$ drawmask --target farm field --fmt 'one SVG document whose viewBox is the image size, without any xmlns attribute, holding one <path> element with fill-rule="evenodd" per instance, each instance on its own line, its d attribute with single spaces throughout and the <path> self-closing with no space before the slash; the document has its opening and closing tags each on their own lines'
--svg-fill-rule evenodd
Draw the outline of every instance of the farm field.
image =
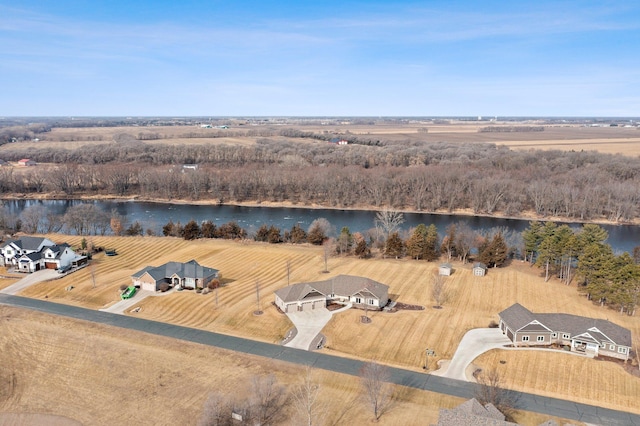
<svg viewBox="0 0 640 426">
<path fill-rule="evenodd" d="M 473 277 L 469 265 L 454 264 L 455 273 L 445 281 L 450 296 L 443 309 L 432 309 L 433 302 L 430 298 L 431 275 L 437 270 L 437 263 L 419 262 L 408 260 L 359 259 L 343 257 L 330 258 L 328 264 L 329 274 L 324 274 L 323 248 L 217 240 L 188 241 L 166 237 L 89 237 L 89 243 L 118 250 L 118 256 L 110 257 L 98 254 L 93 265 L 61 279 L 36 285 L 24 291 L 21 295 L 98 309 L 118 301 L 120 285 L 130 283 L 130 275 L 148 265 L 156 266 L 171 260 L 184 261 L 194 259 L 203 265 L 219 269 L 226 284 L 219 291 L 204 295 L 186 291 L 146 299 L 138 304 L 139 312 L 130 315 L 275 343 L 279 342 L 291 327 L 289 320 L 271 304 L 274 290 L 287 285 L 286 262 L 291 264 L 290 283 L 323 280 L 341 274 L 367 277 L 389 285 L 391 297 L 402 302 L 426 306 L 425 311 L 370 312 L 371 324 L 363 324 L 358 320 L 363 311 L 351 310 L 334 316 L 322 332 L 327 338 L 325 351 L 330 354 L 367 360 L 373 359 L 386 364 L 417 370 L 424 366 L 424 348 L 433 348 L 437 356 L 429 361 L 432 366 L 440 359 L 450 359 L 464 333 L 472 328 L 487 327 L 491 321 L 498 321 L 497 313 L 518 301 L 534 312 L 565 312 L 596 318 L 608 319 L 630 329 L 636 345 L 640 335 L 640 319 L 623 315 L 591 304 L 578 294 L 575 288 L 552 281 L 545 283 L 538 270 L 516 260 L 510 267 L 490 270 L 486 277 Z M 565 376 L 560 374 L 543 383 L 537 380 L 541 372 L 550 369 L 557 363 L 553 355 L 541 354 L 535 364 L 529 363 L 521 383 L 510 377 L 508 382 L 527 392 L 548 392 L 556 397 L 570 399 L 577 398 L 587 403 L 640 412 L 640 408 L 624 403 L 628 390 L 639 387 L 640 379 L 619 369 L 610 399 L 602 401 L 586 387 L 562 385 Z M 594 376 L 611 374 L 611 363 L 589 360 L 581 360 Z M 73 236 L 51 235 L 52 240 L 78 246 L 81 238 Z M 260 303 L 265 315 L 252 315 L 257 308 L 256 283 L 260 289 Z M 70 285 L 76 287 L 70 291 L 64 290 Z"/>
<path fill-rule="evenodd" d="M 429 121 L 414 121 L 406 123 L 380 121 L 369 124 L 355 124 L 348 122 L 341 124 L 300 124 L 268 122 L 250 125 L 230 124 L 229 129 L 205 129 L 198 126 L 154 126 L 55 128 L 42 135 L 42 140 L 21 142 L 0 146 L 0 153 L 17 148 L 75 149 L 87 145 L 102 144 L 125 140 L 134 143 L 138 140 L 147 144 L 189 145 L 208 144 L 251 145 L 261 138 L 289 139 L 279 134 L 284 130 L 296 130 L 321 134 L 325 133 L 358 137 L 366 140 L 379 138 L 386 141 L 471 143 L 486 142 L 507 146 L 512 149 L 579 150 L 634 156 L 640 155 L 640 131 L 635 127 L 592 127 L 575 124 L 567 125 L 545 125 L 543 132 L 478 132 L 484 127 L 539 126 L 537 122 L 522 122 L 510 121 L 506 122 L 470 121 L 465 122 L 452 120 L 449 124 L 434 123 Z M 290 139 L 301 144 L 308 140 L 301 138 Z M 149 137 L 158 134 L 158 139 Z"/>
</svg>

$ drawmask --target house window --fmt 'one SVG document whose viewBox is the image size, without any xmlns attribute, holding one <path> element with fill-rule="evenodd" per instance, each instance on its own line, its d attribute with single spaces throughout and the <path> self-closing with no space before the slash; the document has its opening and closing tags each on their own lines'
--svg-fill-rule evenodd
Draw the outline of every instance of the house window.
<svg viewBox="0 0 640 426">
<path fill-rule="evenodd" d="M 368 302 L 366 302 L 370 305 L 374 305 L 375 301 L 374 303 L 374 299 L 368 299 Z"/>
<path fill-rule="evenodd" d="M 522 337 L 522 341 L 525 342 L 529 341 L 529 336 L 525 336 L 527 335 L 523 336 Z"/>
<path fill-rule="evenodd" d="M 609 347 L 610 352 L 611 351 L 614 351 L 615 349 L 615 345 L 611 344 Z"/>
<path fill-rule="evenodd" d="M 355 303 L 360 304 L 362 303 L 362 299 L 358 297 L 355 298 Z"/>
<path fill-rule="evenodd" d="M 618 350 L 618 352 L 622 354 L 626 354 L 627 352 L 627 348 L 625 347 L 619 347 Z"/>
<path fill-rule="evenodd" d="M 562 338 L 565 339 L 570 339 L 570 335 L 566 333 L 563 333 Z"/>
<path fill-rule="evenodd" d="M 544 342 L 545 339 L 544 336 L 537 336 L 537 341 L 540 342 Z"/>
<path fill-rule="evenodd" d="M 551 337 L 553 338 L 557 338 L 558 334 L 557 332 L 553 332 Z"/>
</svg>

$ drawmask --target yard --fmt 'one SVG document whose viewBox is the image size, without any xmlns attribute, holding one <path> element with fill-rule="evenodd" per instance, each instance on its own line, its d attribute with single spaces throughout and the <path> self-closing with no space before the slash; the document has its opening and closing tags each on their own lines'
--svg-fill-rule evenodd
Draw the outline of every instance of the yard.
<svg viewBox="0 0 640 426">
<path fill-rule="evenodd" d="M 186 241 L 175 238 L 147 237 L 92 237 L 91 242 L 97 245 L 117 248 L 119 256 L 109 257 L 100 254 L 95 257 L 95 264 L 59 280 L 40 284 L 25 291 L 23 295 L 98 309 L 119 300 L 119 286 L 130 282 L 129 275 L 147 265 L 159 265 L 170 260 L 185 261 L 196 259 L 200 264 L 220 269 L 225 286 L 207 296 L 189 291 L 144 299 L 132 315 L 277 343 L 292 325 L 272 304 L 274 290 L 287 285 L 286 262 L 291 264 L 291 283 L 321 280 L 340 274 L 366 276 L 390 286 L 390 296 L 402 302 L 427 306 L 425 311 L 370 312 L 371 324 L 360 323 L 361 312 L 353 310 L 335 316 L 322 332 L 327 338 L 325 352 L 341 356 L 376 360 L 392 365 L 419 370 L 424 362 L 425 347 L 434 349 L 436 355 L 429 363 L 451 357 L 464 333 L 471 328 L 484 327 L 498 320 L 497 313 L 518 301 L 534 312 L 565 312 L 590 317 L 608 319 L 632 330 L 634 343 L 640 342 L 640 318 L 620 315 L 614 311 L 595 306 L 579 295 L 575 288 L 551 281 L 547 283 L 539 276 L 539 270 L 517 261 L 510 268 L 490 269 L 486 277 L 473 277 L 469 265 L 454 264 L 455 274 L 445 279 L 449 300 L 442 309 L 432 309 L 433 302 L 430 298 L 431 274 L 437 270 L 437 263 L 403 260 L 359 259 L 339 257 L 329 259 L 329 274 L 321 274 L 324 268 L 322 249 L 313 247 L 213 240 Z M 623 403 L 628 390 L 637 388 L 640 379 L 601 361 L 582 360 L 595 377 L 614 374 L 616 384 L 610 391 L 611 397 L 602 401 L 580 382 L 584 376 L 575 377 L 559 374 L 542 383 L 536 379 L 544 371 L 555 366 L 555 358 L 541 356 L 525 373 L 514 386 L 530 392 L 549 392 L 560 398 L 577 398 L 589 403 L 640 412 L 640 408 Z M 256 283 L 260 289 L 262 316 L 252 315 L 257 308 Z M 55 240 L 65 240 L 74 245 L 80 244 L 79 237 L 51 236 Z M 76 286 L 71 292 L 64 289 L 70 284 Z"/>
</svg>

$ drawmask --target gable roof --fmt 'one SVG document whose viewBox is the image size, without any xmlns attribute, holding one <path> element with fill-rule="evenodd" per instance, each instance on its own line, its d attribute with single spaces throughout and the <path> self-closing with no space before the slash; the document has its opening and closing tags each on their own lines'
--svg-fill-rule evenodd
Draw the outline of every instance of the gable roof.
<svg viewBox="0 0 640 426">
<path fill-rule="evenodd" d="M 314 290 L 326 297 L 331 294 L 338 294 L 344 296 L 352 296 L 365 291 L 379 299 L 386 297 L 388 293 L 388 286 L 373 280 L 362 277 L 347 275 L 339 275 L 335 277 L 324 281 L 294 284 L 277 290 L 274 293 L 284 302 L 292 302 L 297 300 L 301 300 Z"/>
<path fill-rule="evenodd" d="M 563 332 L 568 333 L 573 337 L 580 335 L 584 335 L 588 333 L 589 337 L 599 342 L 606 341 L 630 347 L 632 342 L 630 330 L 613 323 L 607 320 L 597 319 L 562 313 L 543 313 L 535 314 L 528 310 L 518 303 L 516 303 L 499 313 L 500 318 L 511 328 L 517 331 L 535 321 L 549 329 L 555 332 Z"/>
<path fill-rule="evenodd" d="M 458 406 L 451 409 L 441 409 L 439 415 L 438 426 L 459 426 L 463 425 L 484 426 L 500 426 L 515 425 L 515 423 L 505 421 L 505 416 L 490 403 L 484 406 L 478 402 L 474 397 Z"/>
<path fill-rule="evenodd" d="M 173 261 L 157 267 L 149 266 L 145 267 L 131 276 L 135 278 L 139 278 L 146 273 L 149 273 L 156 281 L 162 279 L 177 276 L 180 278 L 205 278 L 217 275 L 219 270 L 199 265 L 195 260 L 192 260 L 187 262 L 177 262 Z"/>
<path fill-rule="evenodd" d="M 14 245 L 14 246 L 23 250 L 29 250 L 34 251 L 38 250 L 43 243 L 47 243 L 50 247 L 55 244 L 46 238 L 38 237 L 24 236 L 18 239 L 6 241 L 0 248 L 4 248 L 6 246 L 10 244 Z"/>
</svg>

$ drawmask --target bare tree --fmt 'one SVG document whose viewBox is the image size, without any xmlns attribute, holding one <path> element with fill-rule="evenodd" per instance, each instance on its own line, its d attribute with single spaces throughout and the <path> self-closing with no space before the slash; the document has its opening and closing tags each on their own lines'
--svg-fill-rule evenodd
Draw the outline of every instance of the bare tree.
<svg viewBox="0 0 640 426">
<path fill-rule="evenodd" d="M 434 307 L 439 309 L 448 299 L 449 294 L 445 286 L 445 277 L 438 273 L 434 273 L 432 277 L 432 282 L 431 295 L 436 304 Z"/>
<path fill-rule="evenodd" d="M 20 215 L 20 220 L 22 221 L 22 225 L 24 232 L 33 234 L 37 233 L 41 230 L 42 226 L 41 226 L 46 214 L 46 209 L 43 205 L 39 204 L 34 204 L 24 209 Z"/>
<path fill-rule="evenodd" d="M 328 259 L 330 255 L 332 249 L 333 243 L 333 239 L 328 239 L 330 240 L 325 241 L 323 245 L 323 250 L 324 268 L 323 273 L 327 273 L 329 272 L 328 267 Z"/>
<path fill-rule="evenodd" d="M 262 312 L 261 308 L 260 291 L 260 284 L 259 280 L 256 280 L 255 287 L 256 295 L 256 299 L 257 307 L 256 314 L 261 314 Z"/>
<path fill-rule="evenodd" d="M 313 380 L 311 368 L 307 367 L 303 382 L 294 389 L 292 393 L 292 402 L 299 416 L 299 421 L 295 424 L 304 424 L 308 426 L 321 425 L 323 420 L 326 409 L 325 405 L 321 403 L 319 398 L 321 391 L 320 385 Z"/>
<path fill-rule="evenodd" d="M 378 420 L 388 408 L 391 401 L 393 390 L 390 383 L 388 383 L 389 377 L 389 373 L 387 367 L 377 363 L 374 360 L 365 364 L 360 371 L 361 384 L 365 393 L 364 396 L 366 400 L 373 412 L 375 420 Z"/>
<path fill-rule="evenodd" d="M 232 411 L 232 404 L 228 397 L 218 392 L 211 392 L 205 402 L 202 415 L 198 422 L 198 426 L 218 426 L 231 425 L 232 423 L 231 415 Z"/>
<path fill-rule="evenodd" d="M 390 234 L 398 230 L 399 226 L 404 222 L 403 213 L 394 210 L 384 209 L 377 212 L 374 222 L 377 229 L 381 229 L 383 234 L 383 238 L 386 240 Z"/>
<path fill-rule="evenodd" d="M 249 404 L 251 416 L 254 423 L 263 426 L 282 423 L 285 409 L 288 405 L 290 401 L 289 395 L 287 394 L 285 386 L 279 384 L 275 376 L 271 374 L 266 376 L 258 376 L 253 378 L 250 393 Z"/>
<path fill-rule="evenodd" d="M 512 391 L 503 388 L 502 378 L 496 367 L 492 367 L 488 372 L 480 372 L 477 378 L 479 386 L 476 389 L 475 398 L 483 405 L 490 403 L 506 416 L 508 420 L 512 417 L 517 399 L 516 394 Z"/>
</svg>

